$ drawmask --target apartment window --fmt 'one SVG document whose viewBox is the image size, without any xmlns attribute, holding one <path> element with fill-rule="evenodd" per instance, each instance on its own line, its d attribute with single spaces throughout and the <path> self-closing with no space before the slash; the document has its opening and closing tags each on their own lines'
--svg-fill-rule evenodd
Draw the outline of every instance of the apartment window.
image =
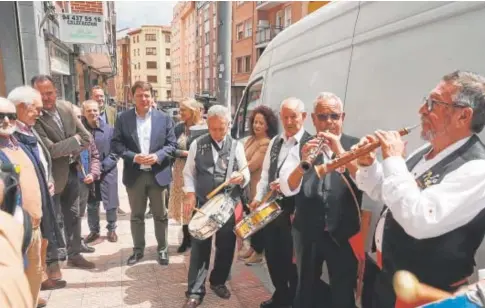
<svg viewBox="0 0 485 308">
<path fill-rule="evenodd" d="M 245 59 L 245 72 L 251 72 L 251 56 L 246 56 L 244 57 Z"/>
<path fill-rule="evenodd" d="M 167 84 L 171 84 L 171 76 L 166 76 L 166 82 Z"/>
<path fill-rule="evenodd" d="M 204 11 L 204 21 L 208 20 L 209 18 L 209 7 L 207 7 Z"/>
<path fill-rule="evenodd" d="M 157 47 L 147 47 L 146 50 L 146 55 L 157 55 L 156 48 Z"/>
<path fill-rule="evenodd" d="M 134 36 L 132 39 L 133 43 L 136 43 L 135 38 Z"/>
<path fill-rule="evenodd" d="M 236 73 L 242 73 L 243 64 L 242 62 L 243 58 L 240 57 L 236 59 Z"/>
<path fill-rule="evenodd" d="M 171 90 L 167 90 L 166 93 L 167 99 L 171 99 L 172 94 L 171 96 Z"/>
<path fill-rule="evenodd" d="M 166 56 L 170 56 L 170 49 L 168 48 L 166 48 L 165 51 Z"/>
<path fill-rule="evenodd" d="M 210 32 L 206 32 L 205 35 L 205 45 L 209 44 L 210 36 Z"/>
<path fill-rule="evenodd" d="M 246 39 L 248 37 L 252 37 L 252 20 L 250 19 L 245 22 L 245 35 Z"/>
<path fill-rule="evenodd" d="M 290 26 L 291 25 L 292 13 L 292 6 L 290 5 L 285 8 L 284 15 L 284 26 L 285 28 Z"/>
<path fill-rule="evenodd" d="M 137 49 L 137 53 L 139 57 L 140 55 L 140 49 Z"/>
<path fill-rule="evenodd" d="M 148 41 L 156 41 L 156 34 L 145 34 L 145 40 Z"/>
<path fill-rule="evenodd" d="M 155 83 L 159 82 L 157 80 L 157 76 L 155 75 L 152 76 L 148 75 L 147 77 L 147 81 L 151 83 Z"/>
<path fill-rule="evenodd" d="M 171 42 L 171 38 L 170 34 L 165 34 L 165 41 L 166 43 L 170 43 Z"/>
<path fill-rule="evenodd" d="M 237 40 L 240 40 L 244 38 L 244 30 L 242 22 L 241 24 L 236 25 L 236 34 Z"/>
<path fill-rule="evenodd" d="M 158 91 L 157 90 L 153 90 L 153 94 L 154 98 L 157 98 L 158 96 Z"/>
<path fill-rule="evenodd" d="M 146 68 L 149 69 L 157 69 L 157 62 L 155 61 L 147 61 L 146 64 Z"/>
<path fill-rule="evenodd" d="M 139 41 L 139 35 L 136 36 L 137 40 L 137 44 Z"/>
<path fill-rule="evenodd" d="M 166 69 L 169 70 L 171 69 L 171 63 L 170 62 L 166 62 Z"/>
</svg>

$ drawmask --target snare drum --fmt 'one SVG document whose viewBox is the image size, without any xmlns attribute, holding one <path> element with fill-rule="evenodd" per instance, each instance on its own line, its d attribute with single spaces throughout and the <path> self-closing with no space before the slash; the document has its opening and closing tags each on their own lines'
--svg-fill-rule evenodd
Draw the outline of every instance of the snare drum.
<svg viewBox="0 0 485 308">
<path fill-rule="evenodd" d="M 234 209 L 236 204 L 236 201 L 226 194 L 218 194 L 205 203 L 195 214 L 190 221 L 188 225 L 189 232 L 195 239 L 202 240 L 208 239 L 210 237 L 220 229 L 231 217 L 234 213 Z"/>
<path fill-rule="evenodd" d="M 237 224 L 234 229 L 235 234 L 244 240 L 251 236 L 263 228 L 279 216 L 282 211 L 276 200 L 275 200 L 262 204 L 247 216 L 239 222 Z"/>
</svg>

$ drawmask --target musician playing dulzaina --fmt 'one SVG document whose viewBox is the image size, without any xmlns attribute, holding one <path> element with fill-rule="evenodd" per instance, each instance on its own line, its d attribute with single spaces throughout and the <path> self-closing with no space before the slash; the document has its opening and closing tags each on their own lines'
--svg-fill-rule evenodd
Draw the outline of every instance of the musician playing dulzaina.
<svg viewBox="0 0 485 308">
<path fill-rule="evenodd" d="M 240 199 L 241 188 L 248 184 L 250 179 L 249 171 L 246 167 L 247 162 L 242 144 L 232 139 L 228 132 L 230 117 L 229 111 L 225 106 L 215 105 L 208 110 L 207 122 L 209 133 L 198 138 L 191 143 L 184 171 L 185 211 L 192 212 L 195 206 L 202 207 L 207 201 L 207 195 L 226 180 L 226 174 L 230 165 L 231 148 L 234 148 L 233 170 L 242 170 L 241 172 L 233 171 L 230 177 L 230 184 L 235 185 L 230 194 L 233 199 Z M 214 267 L 209 278 L 211 289 L 221 298 L 227 299 L 232 295 L 225 285 L 231 268 L 234 254 L 236 237 L 233 231 L 235 224 L 234 214 L 216 234 L 216 251 Z M 188 290 L 186 294 L 188 301 L 184 307 L 190 308 L 199 306 L 205 295 L 205 281 L 207 277 L 210 260 L 212 237 L 203 241 L 193 238 L 188 277 Z"/>
<path fill-rule="evenodd" d="M 273 308 L 291 307 L 296 289 L 297 277 L 296 265 L 292 262 L 293 251 L 290 216 L 294 211 L 294 197 L 282 198 L 279 202 L 282 212 L 277 218 L 264 227 L 264 248 L 269 274 L 275 289 L 272 298 L 261 303 L 260 308 Z M 257 186 L 257 193 L 249 208 L 254 209 L 259 205 L 268 191 L 273 190 L 279 191 L 279 174 L 283 166 L 300 161 L 300 151 L 304 143 L 310 139 L 310 134 L 304 130 L 303 125 L 306 115 L 303 102 L 295 98 L 287 98 L 280 104 L 280 117 L 284 132 L 271 140 L 263 162 L 261 178 Z"/>
<path fill-rule="evenodd" d="M 293 307 L 298 308 L 329 307 L 342 308 L 355 307 L 354 291 L 357 279 L 357 261 L 349 240 L 353 236 L 360 231 L 360 211 L 362 196 L 362 192 L 358 190 L 350 177 L 357 169 L 355 164 L 351 163 L 341 170 L 329 173 L 319 178 L 314 167 L 305 172 L 298 161 L 285 166 L 281 173 L 281 190 L 285 196 L 295 195 L 295 202 L 296 206 L 293 224 L 293 235 L 298 273 L 298 285 Z M 342 133 L 342 125 L 345 115 L 340 98 L 331 93 L 323 92 L 315 99 L 312 117 L 313 123 L 318 134 L 318 138 L 314 138 L 302 147 L 302 160 L 312 160 L 309 156 L 312 151 L 316 151 L 322 137 L 327 141 L 323 149 L 324 153 L 319 153 L 314 160 L 313 165 L 321 164 L 343 153 L 358 142 L 358 138 L 352 137 Z M 329 274 L 331 301 L 321 288 L 323 284 L 320 279 L 324 260 L 326 262 Z"/>
<path fill-rule="evenodd" d="M 421 118 L 421 137 L 429 143 L 410 154 L 407 160 L 403 159 L 404 143 L 397 132 L 377 131 L 375 136 L 370 135 L 363 138 L 357 147 L 373 142 L 380 141 L 383 159 L 382 164 L 375 160 L 375 151 L 361 157 L 357 161 L 360 166 L 356 176 L 356 184 L 374 200 L 383 201 L 386 205 L 376 228 L 375 239 L 378 263 L 381 268 L 375 283 L 372 307 L 416 307 L 425 303 L 418 300 L 408 305 L 396 298 L 392 284 L 393 275 L 399 270 L 406 270 L 414 274 L 421 282 L 446 291 L 453 291 L 467 282 L 474 269 L 474 256 L 485 234 L 485 147 L 476 134 L 482 131 L 485 123 L 485 78 L 473 73 L 458 71 L 445 76 L 424 101 L 419 110 Z"/>
</svg>

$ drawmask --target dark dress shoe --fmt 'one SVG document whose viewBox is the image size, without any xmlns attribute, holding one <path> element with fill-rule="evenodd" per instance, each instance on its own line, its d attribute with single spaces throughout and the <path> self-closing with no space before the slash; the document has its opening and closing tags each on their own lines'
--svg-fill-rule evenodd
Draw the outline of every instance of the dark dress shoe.
<svg viewBox="0 0 485 308">
<path fill-rule="evenodd" d="M 127 215 L 127 213 L 120 208 L 118 206 L 117 213 L 118 215 L 123 216 Z"/>
<path fill-rule="evenodd" d="M 37 302 L 37 306 L 35 307 L 39 308 L 42 308 L 47 306 L 47 301 L 44 299 L 39 297 Z"/>
<path fill-rule="evenodd" d="M 95 264 L 92 262 L 88 261 L 81 255 L 76 255 L 76 256 L 68 258 L 68 263 L 67 261 L 68 266 L 73 267 L 84 269 L 93 269 L 95 268 Z"/>
<path fill-rule="evenodd" d="M 85 243 L 89 243 L 93 242 L 99 238 L 100 236 L 101 235 L 97 232 L 90 232 L 89 234 L 84 240 Z"/>
<path fill-rule="evenodd" d="M 66 285 L 67 284 L 65 280 L 57 280 L 51 279 L 49 278 L 41 283 L 41 289 L 42 291 L 47 290 L 52 290 L 64 288 Z"/>
<path fill-rule="evenodd" d="M 291 305 L 287 305 L 276 303 L 272 298 L 268 300 L 263 302 L 260 304 L 260 308 L 291 308 Z"/>
<path fill-rule="evenodd" d="M 82 240 L 81 243 L 80 252 L 83 253 L 91 253 L 95 252 L 95 248 L 93 247 L 91 247 L 87 245 L 86 244 L 84 240 Z"/>
<path fill-rule="evenodd" d="M 187 249 L 191 247 L 191 246 L 190 242 L 184 242 L 178 247 L 177 252 L 178 253 L 185 253 L 183 252 L 187 251 Z"/>
<path fill-rule="evenodd" d="M 168 253 L 166 252 L 160 252 L 158 256 L 158 263 L 161 265 L 169 265 L 169 260 Z"/>
<path fill-rule="evenodd" d="M 131 256 L 130 256 L 127 262 L 127 265 L 131 266 L 139 262 L 144 256 L 142 253 L 136 252 Z"/>
<path fill-rule="evenodd" d="M 116 242 L 118 241 L 118 237 L 115 231 L 109 231 L 107 234 L 107 238 L 109 242 Z"/>
<path fill-rule="evenodd" d="M 225 285 L 216 285 L 218 286 L 211 285 L 210 287 L 214 292 L 217 296 L 223 299 L 229 299 L 231 295 L 230 291 L 228 289 Z"/>
<path fill-rule="evenodd" d="M 194 308 L 200 305 L 200 301 L 196 299 L 189 299 L 185 304 L 183 307 L 184 308 Z"/>
</svg>

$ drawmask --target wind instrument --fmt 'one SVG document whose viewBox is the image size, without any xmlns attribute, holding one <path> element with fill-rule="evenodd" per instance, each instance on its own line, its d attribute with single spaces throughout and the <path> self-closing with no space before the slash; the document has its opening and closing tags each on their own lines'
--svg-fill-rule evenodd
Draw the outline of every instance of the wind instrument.
<svg viewBox="0 0 485 308">
<path fill-rule="evenodd" d="M 300 167 L 305 173 L 309 171 L 313 165 L 313 163 L 317 156 L 323 151 L 326 144 L 325 142 L 325 138 L 321 137 L 318 137 L 319 141 L 318 145 L 312 149 L 311 149 L 309 155 L 308 153 L 307 159 L 300 162 Z"/>
<path fill-rule="evenodd" d="M 346 152 L 342 154 L 338 157 L 326 163 L 320 165 L 314 166 L 316 172 L 319 178 L 323 177 L 324 175 L 337 169 L 358 158 L 362 156 L 367 154 L 376 149 L 380 146 L 380 141 L 376 141 L 367 144 L 359 148 Z M 401 129 L 399 132 L 400 136 L 404 136 L 408 134 L 413 130 L 421 125 L 419 124 L 413 126 Z"/>
</svg>

